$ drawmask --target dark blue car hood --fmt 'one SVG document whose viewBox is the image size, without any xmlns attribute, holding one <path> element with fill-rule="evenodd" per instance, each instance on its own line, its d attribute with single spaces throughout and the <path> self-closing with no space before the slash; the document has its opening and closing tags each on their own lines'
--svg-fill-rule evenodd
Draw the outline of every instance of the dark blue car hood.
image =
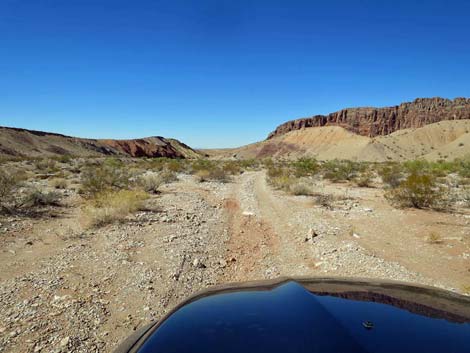
<svg viewBox="0 0 470 353">
<path fill-rule="evenodd" d="M 126 341 L 118 352 L 206 353 L 277 352 L 313 353 L 344 352 L 427 352 L 451 353 L 456 352 L 470 352 L 470 298 L 445 291 L 391 282 L 327 279 L 283 279 L 276 281 L 224 286 L 203 292 L 183 303 L 160 322 L 149 326 Z"/>
</svg>

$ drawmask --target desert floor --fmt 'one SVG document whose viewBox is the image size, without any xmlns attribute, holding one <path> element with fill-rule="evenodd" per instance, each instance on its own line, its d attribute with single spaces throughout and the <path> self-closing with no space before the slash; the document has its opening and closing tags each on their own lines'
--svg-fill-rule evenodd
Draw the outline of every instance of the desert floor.
<svg viewBox="0 0 470 353">
<path fill-rule="evenodd" d="M 147 211 L 138 212 L 123 223 L 117 223 L 94 230 L 85 230 L 80 221 L 80 209 L 77 195 L 70 194 L 63 206 L 44 216 L 26 218 L 1 216 L 0 224 L 0 352 L 111 352 L 121 340 L 146 323 L 159 318 L 189 295 L 214 284 L 286 276 L 335 276 L 391 279 L 436 286 L 462 293 L 470 291 L 470 212 L 448 213 L 425 210 L 392 208 L 383 198 L 383 190 L 320 181 L 314 186 L 319 193 L 337 195 L 332 204 L 322 205 L 307 196 L 293 196 L 273 189 L 267 184 L 264 171 L 251 171 L 238 176 L 231 183 L 197 182 L 193 176 L 180 174 L 178 181 L 164 186 L 161 194 L 152 196 Z M 435 242 L 429 242 L 430 233 L 439 235 Z"/>
</svg>

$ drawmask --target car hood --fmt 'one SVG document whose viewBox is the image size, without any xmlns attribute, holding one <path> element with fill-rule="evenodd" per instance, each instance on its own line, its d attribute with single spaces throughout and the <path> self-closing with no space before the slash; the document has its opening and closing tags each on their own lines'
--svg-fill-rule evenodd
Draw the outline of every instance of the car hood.
<svg viewBox="0 0 470 353">
<path fill-rule="evenodd" d="M 416 286 L 397 282 L 326 278 L 306 279 L 283 278 L 275 281 L 254 282 L 216 287 L 202 292 L 184 302 L 158 323 L 149 325 L 127 340 L 116 352 L 137 352 L 141 353 L 164 352 L 238 353 L 243 352 L 326 352 L 470 352 L 470 299 L 450 292 L 428 287 Z"/>
</svg>

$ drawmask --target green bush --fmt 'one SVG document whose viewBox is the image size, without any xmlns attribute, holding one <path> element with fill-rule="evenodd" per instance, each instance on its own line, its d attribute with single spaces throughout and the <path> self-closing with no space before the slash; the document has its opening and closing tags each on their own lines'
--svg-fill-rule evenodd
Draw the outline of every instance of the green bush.
<svg viewBox="0 0 470 353">
<path fill-rule="evenodd" d="M 430 208 L 438 209 L 443 207 L 445 200 L 445 192 L 436 182 L 435 177 L 429 174 L 424 174 L 412 173 L 396 188 L 391 190 L 386 194 L 386 198 L 393 204 L 399 207 Z"/>
<path fill-rule="evenodd" d="M 166 169 L 172 172 L 177 173 L 185 171 L 183 170 L 185 169 L 183 160 L 177 159 L 171 159 L 167 161 L 166 165 Z"/>
<path fill-rule="evenodd" d="M 228 161 L 223 164 L 222 169 L 224 172 L 230 175 L 238 175 L 242 173 L 242 168 L 238 162 L 239 161 Z"/>
<path fill-rule="evenodd" d="M 96 166 L 92 165 L 85 168 L 81 175 L 81 192 L 86 195 L 92 196 L 112 189 L 124 189 L 129 187 L 129 176 L 125 169 L 110 163 L 106 163 L 101 166 Z"/>
<path fill-rule="evenodd" d="M 466 158 L 460 159 L 455 162 L 457 166 L 457 171 L 460 176 L 466 178 L 470 178 L 470 156 L 467 156 Z"/>
<path fill-rule="evenodd" d="M 364 164 L 346 160 L 342 161 L 338 160 L 333 160 L 325 163 L 322 169 L 324 170 L 323 177 L 334 182 L 339 182 L 350 181 L 356 178 L 359 173 L 366 170 L 366 165 Z"/>
<path fill-rule="evenodd" d="M 280 176 L 275 176 L 268 178 L 268 181 L 274 188 L 287 191 L 290 191 L 290 187 L 295 183 L 296 179 L 288 175 L 278 175 Z"/>
<path fill-rule="evenodd" d="M 399 186 L 403 178 L 403 172 L 401 166 L 398 164 L 394 164 L 390 165 L 387 165 L 383 167 L 378 169 L 377 171 L 382 180 L 382 182 L 392 188 L 395 188 Z"/>
<path fill-rule="evenodd" d="M 311 158 L 300 158 L 292 164 L 294 171 L 295 176 L 299 177 L 310 176 L 315 175 L 319 170 L 319 165 L 317 161 L 315 159 Z"/>
<path fill-rule="evenodd" d="M 198 159 L 194 161 L 193 161 L 191 165 L 190 171 L 192 174 L 196 174 L 198 172 L 202 170 L 210 170 L 216 168 L 216 166 L 215 162 L 207 159 Z"/>
</svg>

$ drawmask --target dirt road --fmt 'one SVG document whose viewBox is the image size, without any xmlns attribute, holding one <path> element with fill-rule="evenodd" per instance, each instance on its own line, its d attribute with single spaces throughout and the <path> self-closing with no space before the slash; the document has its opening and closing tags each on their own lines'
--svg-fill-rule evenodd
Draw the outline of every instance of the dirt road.
<svg viewBox="0 0 470 353">
<path fill-rule="evenodd" d="M 9 217 L 0 219 L 0 352 L 111 352 L 121 339 L 151 320 L 156 320 L 187 296 L 212 284 L 287 276 L 311 276 L 320 275 L 386 278 L 433 285 L 461 291 L 470 283 L 470 217 L 426 211 L 395 210 L 384 202 L 381 190 L 317 183 L 314 188 L 320 193 L 340 196 L 328 205 L 320 205 L 313 197 L 291 196 L 274 190 L 267 184 L 264 172 L 246 172 L 231 183 L 198 183 L 191 176 L 181 175 L 180 180 L 165 187 L 162 194 L 151 198 L 148 211 L 140 212 L 122 224 L 115 224 L 96 230 L 83 230 L 79 221 L 80 209 L 72 194 L 67 206 L 57 210 L 53 217 L 32 219 Z M 431 230 L 444 234 L 442 244 L 429 244 L 424 238 Z"/>
</svg>

